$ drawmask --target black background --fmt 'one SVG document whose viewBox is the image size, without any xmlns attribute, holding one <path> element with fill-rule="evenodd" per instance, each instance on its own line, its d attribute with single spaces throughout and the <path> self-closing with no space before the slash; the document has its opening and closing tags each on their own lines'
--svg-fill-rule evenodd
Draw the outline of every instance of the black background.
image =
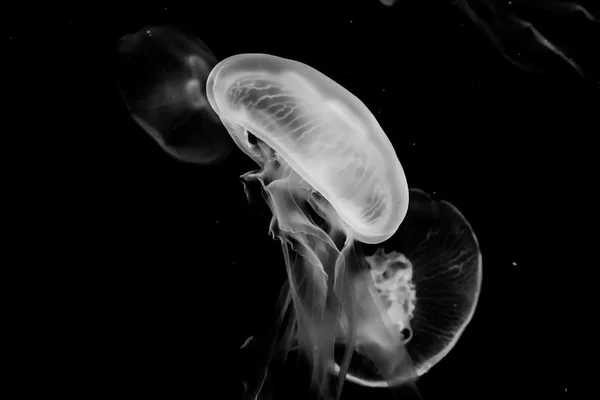
<svg viewBox="0 0 600 400">
<path fill-rule="evenodd" d="M 472 225 L 481 244 L 484 273 L 482 292 L 476 315 L 453 351 L 417 383 L 424 399 L 461 398 L 553 398 L 567 395 L 569 368 L 559 320 L 555 317 L 566 310 L 552 263 L 559 230 L 554 222 L 570 177 L 564 168 L 570 143 L 592 133 L 588 111 L 598 83 L 563 72 L 532 75 L 508 63 L 463 13 L 449 3 L 422 2 L 385 7 L 374 1 L 332 8 L 284 1 L 273 7 L 225 3 L 220 6 L 193 4 L 184 7 L 156 6 L 117 11 L 114 40 L 147 26 L 181 24 L 196 34 L 220 60 L 238 53 L 261 52 L 298 60 L 326 74 L 359 97 L 375 115 L 393 143 L 411 185 L 455 204 Z M 207 167 L 184 164 L 170 157 L 133 121 L 115 89 L 116 115 L 114 130 L 101 139 L 102 152 L 97 164 L 98 235 L 106 245 L 107 267 L 112 283 L 105 292 L 106 302 L 118 304 L 111 327 L 120 355 L 118 373 L 133 392 L 193 398 L 234 398 L 240 390 L 238 347 L 267 320 L 283 276 L 284 266 L 279 244 L 268 235 L 268 222 L 249 207 L 238 176 L 257 167 L 237 148 L 222 164 Z M 390 398 L 388 391 L 366 392 L 350 388 L 345 395 Z"/>
</svg>

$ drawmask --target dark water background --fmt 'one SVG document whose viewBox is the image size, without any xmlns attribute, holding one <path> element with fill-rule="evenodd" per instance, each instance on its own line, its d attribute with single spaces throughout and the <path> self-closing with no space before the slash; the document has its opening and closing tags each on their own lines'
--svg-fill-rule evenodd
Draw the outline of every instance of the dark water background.
<svg viewBox="0 0 600 400">
<path fill-rule="evenodd" d="M 116 11 L 118 16 L 111 26 L 115 39 L 149 25 L 182 24 L 193 31 L 220 59 L 239 53 L 261 52 L 298 60 L 326 74 L 359 97 L 369 107 L 391 139 L 411 185 L 455 204 L 473 226 L 482 248 L 484 273 L 482 292 L 475 317 L 452 352 L 418 382 L 424 399 L 552 398 L 566 395 L 569 368 L 565 363 L 567 345 L 555 339 L 560 331 L 556 317 L 567 309 L 548 275 L 554 247 L 541 237 L 552 236 L 552 219 L 559 211 L 569 177 L 563 168 L 566 144 L 592 133 L 588 112 L 598 83 L 565 73 L 532 75 L 508 63 L 463 13 L 448 3 L 422 2 L 383 7 L 377 1 L 332 9 L 283 1 L 274 8 L 235 5 L 224 1 L 219 7 L 193 2 L 184 7 L 164 5 Z M 264 328 L 283 277 L 284 267 L 279 243 L 268 236 L 268 222 L 249 207 L 238 176 L 257 167 L 237 148 L 224 163 L 209 168 L 181 163 L 168 156 L 135 124 L 115 90 L 116 120 L 113 132 L 101 144 L 104 153 L 98 161 L 97 191 L 102 233 L 111 251 L 109 272 L 115 277 L 109 290 L 120 304 L 116 315 L 119 347 L 124 358 L 116 363 L 127 372 L 122 378 L 131 388 L 124 393 L 176 398 L 239 398 L 241 361 L 237 351 L 247 336 Z M 391 398 L 388 392 L 349 391 L 348 398 Z"/>
</svg>

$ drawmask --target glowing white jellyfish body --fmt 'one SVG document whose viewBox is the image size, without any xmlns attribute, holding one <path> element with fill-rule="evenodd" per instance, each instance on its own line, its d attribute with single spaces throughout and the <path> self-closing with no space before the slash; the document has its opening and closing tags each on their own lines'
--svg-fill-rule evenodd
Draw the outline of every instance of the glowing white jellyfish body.
<svg viewBox="0 0 600 400">
<path fill-rule="evenodd" d="M 358 260 L 354 243 L 377 244 L 389 239 L 398 229 L 408 210 L 408 188 L 403 169 L 389 140 L 372 114 L 361 101 L 334 81 L 305 64 L 265 54 L 241 54 L 221 61 L 211 72 L 206 83 L 207 99 L 238 146 L 261 166 L 261 171 L 244 174 L 243 179 L 249 200 L 258 196 L 251 193 L 250 183 L 259 181 L 263 189 L 262 194 L 272 210 L 271 234 L 281 240 L 289 282 L 280 308 L 283 316 L 292 305 L 294 322 L 288 325 L 287 344 L 283 348 L 296 348 L 309 359 L 313 385 L 323 397 L 328 398 L 331 371 L 335 370 L 341 379 L 336 391 L 339 397 L 346 376 L 353 376 L 351 364 L 357 345 L 376 367 L 380 377 L 391 384 L 411 382 L 418 374 L 405 348 L 396 324 L 386 312 L 386 307 L 379 296 L 365 265 Z M 248 389 L 249 398 L 258 393 Z M 339 345 L 343 347 L 340 358 Z"/>
<path fill-rule="evenodd" d="M 208 100 L 240 148 L 252 157 L 257 157 L 249 148 L 245 134 L 249 131 L 273 150 L 334 207 L 352 237 L 364 243 L 379 243 L 389 238 L 397 229 L 405 215 L 408 207 L 408 188 L 402 167 L 389 140 L 372 114 L 360 100 L 331 79 L 302 63 L 265 54 L 244 54 L 231 57 L 221 62 L 211 71 L 206 86 Z"/>
</svg>

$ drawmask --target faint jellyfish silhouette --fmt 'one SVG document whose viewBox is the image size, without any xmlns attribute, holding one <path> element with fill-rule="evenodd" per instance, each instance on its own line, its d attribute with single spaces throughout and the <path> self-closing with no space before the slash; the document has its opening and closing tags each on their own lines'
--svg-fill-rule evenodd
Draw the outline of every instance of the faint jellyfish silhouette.
<svg viewBox="0 0 600 400">
<path fill-rule="evenodd" d="M 262 398 L 270 386 L 269 378 L 287 352 L 295 350 L 310 364 L 311 386 L 322 398 L 340 397 L 345 379 L 367 386 L 409 387 L 415 389 L 414 380 L 447 354 L 472 316 L 477 301 L 481 278 L 481 255 L 473 232 L 457 210 L 449 204 L 432 202 L 423 192 L 412 190 L 410 208 L 408 187 L 403 170 L 392 145 L 375 118 L 361 101 L 331 79 L 303 63 L 264 54 L 241 54 L 223 60 L 211 72 L 207 81 L 207 99 L 240 149 L 257 162 L 261 169 L 241 176 L 250 203 L 262 195 L 272 211 L 270 234 L 281 242 L 288 279 L 282 290 L 275 315 L 275 332 L 269 340 L 249 340 L 241 349 L 256 355 L 255 346 L 263 345 L 264 363 L 253 368 L 261 374 L 244 382 L 248 399 Z M 394 252 L 387 254 L 380 250 L 370 257 L 362 258 L 360 242 L 371 244 L 382 243 L 396 233 L 405 218 L 428 233 L 404 255 Z M 451 310 L 427 301 L 438 287 L 446 287 L 440 294 L 453 301 Z M 433 313 L 444 318 L 424 323 Z M 419 343 L 419 348 L 410 351 L 410 343 Z M 467 279 L 470 286 L 459 285 Z"/>
<path fill-rule="evenodd" d="M 597 18 L 581 5 L 572 1 L 507 0 L 452 0 L 490 41 L 506 60 L 520 69 L 534 73 L 558 75 L 567 75 L 574 72 L 580 77 L 591 79 L 598 76 L 598 70 L 595 64 L 595 58 L 598 54 L 598 40 L 594 39 L 600 36 L 600 29 Z"/>
<path fill-rule="evenodd" d="M 133 118 L 168 154 L 181 161 L 200 164 L 212 164 L 220 162 L 231 152 L 233 145 L 218 117 L 207 103 L 205 87 L 206 78 L 217 61 L 214 55 L 197 37 L 172 27 L 146 27 L 133 34 L 122 37 L 118 42 L 117 78 L 120 92 Z"/>
<path fill-rule="evenodd" d="M 445 201 L 434 200 L 426 193 L 418 189 L 411 189 L 409 209 L 405 218 L 392 240 L 397 250 L 387 253 L 380 247 L 373 256 L 366 257 L 373 279 L 376 292 L 382 300 L 390 319 L 395 323 L 419 376 L 424 374 L 450 352 L 473 317 L 481 290 L 482 272 L 482 257 L 477 239 L 470 225 L 456 207 Z M 368 368 L 357 369 L 359 375 L 348 376 L 348 379 L 369 386 L 382 386 L 386 383 L 378 380 L 376 372 Z"/>
</svg>

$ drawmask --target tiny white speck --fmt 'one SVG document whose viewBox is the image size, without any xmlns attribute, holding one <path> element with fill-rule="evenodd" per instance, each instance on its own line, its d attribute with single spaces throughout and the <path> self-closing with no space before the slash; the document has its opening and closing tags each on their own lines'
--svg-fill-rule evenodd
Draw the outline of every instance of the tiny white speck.
<svg viewBox="0 0 600 400">
<path fill-rule="evenodd" d="M 220 223 L 218 222 L 220 221 L 216 221 L 216 224 Z"/>
<path fill-rule="evenodd" d="M 512 5 L 512 1 L 508 1 L 508 4 L 511 5 Z"/>
<path fill-rule="evenodd" d="M 385 88 L 381 90 L 383 91 L 384 92 L 385 92 Z"/>
<path fill-rule="evenodd" d="M 517 263 L 516 262 L 512 262 L 513 267 L 514 266 L 517 266 Z"/>
<path fill-rule="evenodd" d="M 166 6 L 165 8 L 165 12 L 167 10 Z"/>
<path fill-rule="evenodd" d="M 351 21 L 350 19 L 350 23 L 353 23 L 352 19 Z"/>
<path fill-rule="evenodd" d="M 417 145 L 415 144 L 417 143 L 413 142 L 413 146 Z"/>
<path fill-rule="evenodd" d="M 151 32 L 152 31 L 148 30 L 145 32 L 150 36 L 151 36 Z"/>
<path fill-rule="evenodd" d="M 436 193 L 436 191 L 433 191 L 434 196 Z"/>
</svg>

